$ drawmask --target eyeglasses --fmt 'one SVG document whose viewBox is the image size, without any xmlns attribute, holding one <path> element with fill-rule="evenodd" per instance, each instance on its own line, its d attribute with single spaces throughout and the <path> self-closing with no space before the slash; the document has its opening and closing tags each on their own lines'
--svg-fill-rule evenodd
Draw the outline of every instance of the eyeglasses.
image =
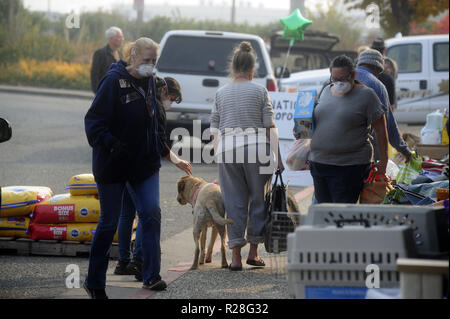
<svg viewBox="0 0 450 319">
<path fill-rule="evenodd" d="M 330 77 L 330 81 L 331 83 L 340 82 L 346 82 L 350 80 L 351 78 L 351 74 L 345 78 L 340 78 L 338 79 L 331 76 Z"/>
</svg>

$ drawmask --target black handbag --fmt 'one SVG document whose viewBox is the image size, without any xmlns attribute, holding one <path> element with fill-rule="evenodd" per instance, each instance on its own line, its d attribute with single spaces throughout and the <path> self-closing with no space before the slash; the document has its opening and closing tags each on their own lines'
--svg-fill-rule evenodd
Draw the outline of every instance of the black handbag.
<svg viewBox="0 0 450 319">
<path fill-rule="evenodd" d="M 295 226 L 292 220 L 288 215 L 287 202 L 287 197 L 286 188 L 283 182 L 280 170 L 277 169 L 275 181 L 270 190 L 265 196 L 266 216 L 267 214 L 264 230 L 264 242 L 265 248 L 268 253 L 279 253 L 287 250 L 287 234 L 295 230 Z M 280 179 L 280 185 L 277 184 L 278 178 Z"/>
</svg>

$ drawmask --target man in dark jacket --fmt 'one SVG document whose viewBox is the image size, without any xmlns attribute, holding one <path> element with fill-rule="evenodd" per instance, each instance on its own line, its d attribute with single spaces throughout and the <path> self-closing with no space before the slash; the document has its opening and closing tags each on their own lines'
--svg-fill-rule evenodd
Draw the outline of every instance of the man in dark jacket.
<svg viewBox="0 0 450 319">
<path fill-rule="evenodd" d="M 378 78 L 383 84 L 385 86 L 388 93 L 389 101 L 391 105 L 392 108 L 396 108 L 395 107 L 397 103 L 396 91 L 395 82 L 394 78 L 390 75 L 388 73 L 382 72 L 378 77 Z M 384 59 L 386 49 L 384 41 L 382 38 L 376 38 L 373 42 L 371 48 L 380 52 Z"/>
<path fill-rule="evenodd" d="M 91 88 L 94 93 L 96 93 L 100 82 L 103 77 L 107 72 L 110 68 L 111 64 L 116 62 L 120 59 L 122 59 L 122 55 L 119 49 L 122 45 L 123 41 L 123 35 L 121 29 L 114 27 L 110 27 L 105 33 L 108 44 L 104 47 L 98 50 L 94 53 L 91 70 Z"/>
</svg>

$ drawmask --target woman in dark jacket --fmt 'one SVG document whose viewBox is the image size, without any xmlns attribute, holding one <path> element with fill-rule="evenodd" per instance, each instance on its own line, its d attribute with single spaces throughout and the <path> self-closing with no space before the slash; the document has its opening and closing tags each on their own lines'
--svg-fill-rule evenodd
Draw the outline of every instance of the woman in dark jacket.
<svg viewBox="0 0 450 319">
<path fill-rule="evenodd" d="M 130 260 L 130 252 L 132 229 L 136 213 L 135 205 L 126 192 L 122 204 L 118 228 L 119 244 L 119 261 L 113 274 L 120 275 L 134 275 L 137 280 L 142 280 L 142 229 L 139 222 L 136 232 L 136 235 L 132 260 Z M 158 107 L 158 133 L 162 141 L 163 148 L 160 155 L 190 176 L 192 173 L 192 167 L 190 163 L 179 158 L 170 149 L 167 138 L 166 125 L 166 112 L 171 106 L 172 102 L 180 103 L 182 99 L 181 89 L 179 83 L 174 79 L 170 77 L 163 78 L 155 77 L 156 87 L 156 100 Z"/>
<path fill-rule="evenodd" d="M 85 117 L 85 129 L 88 140 L 93 149 L 93 172 L 98 186 L 101 214 L 91 248 L 88 275 L 83 286 L 91 298 L 107 298 L 105 291 L 109 252 L 118 223 L 124 196 L 128 190 L 137 210 L 142 228 L 143 274 L 143 288 L 161 290 L 166 288 L 166 283 L 160 278 L 160 241 L 161 219 L 159 196 L 159 173 L 161 153 L 164 146 L 158 134 L 158 109 L 156 99 L 156 85 L 152 74 L 157 57 L 159 45 L 149 38 L 140 38 L 128 46 L 124 53 L 126 62 L 121 60 L 113 64 L 100 85 L 93 102 Z"/>
</svg>

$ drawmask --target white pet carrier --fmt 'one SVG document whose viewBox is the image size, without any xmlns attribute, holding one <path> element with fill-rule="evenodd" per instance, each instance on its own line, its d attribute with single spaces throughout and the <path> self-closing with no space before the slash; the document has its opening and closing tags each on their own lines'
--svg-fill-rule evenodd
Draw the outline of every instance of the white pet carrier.
<svg viewBox="0 0 450 319">
<path fill-rule="evenodd" d="M 372 275 L 378 270 L 379 288 L 396 288 L 400 286 L 398 273 L 396 269 L 396 259 L 401 258 L 412 258 L 416 256 L 416 249 L 412 228 L 407 226 L 370 226 L 366 224 L 365 226 L 357 225 L 303 225 L 298 227 L 295 232 L 288 235 L 288 262 L 286 266 L 287 272 L 289 292 L 295 298 L 364 298 L 368 288 L 366 281 L 368 275 Z"/>
</svg>

